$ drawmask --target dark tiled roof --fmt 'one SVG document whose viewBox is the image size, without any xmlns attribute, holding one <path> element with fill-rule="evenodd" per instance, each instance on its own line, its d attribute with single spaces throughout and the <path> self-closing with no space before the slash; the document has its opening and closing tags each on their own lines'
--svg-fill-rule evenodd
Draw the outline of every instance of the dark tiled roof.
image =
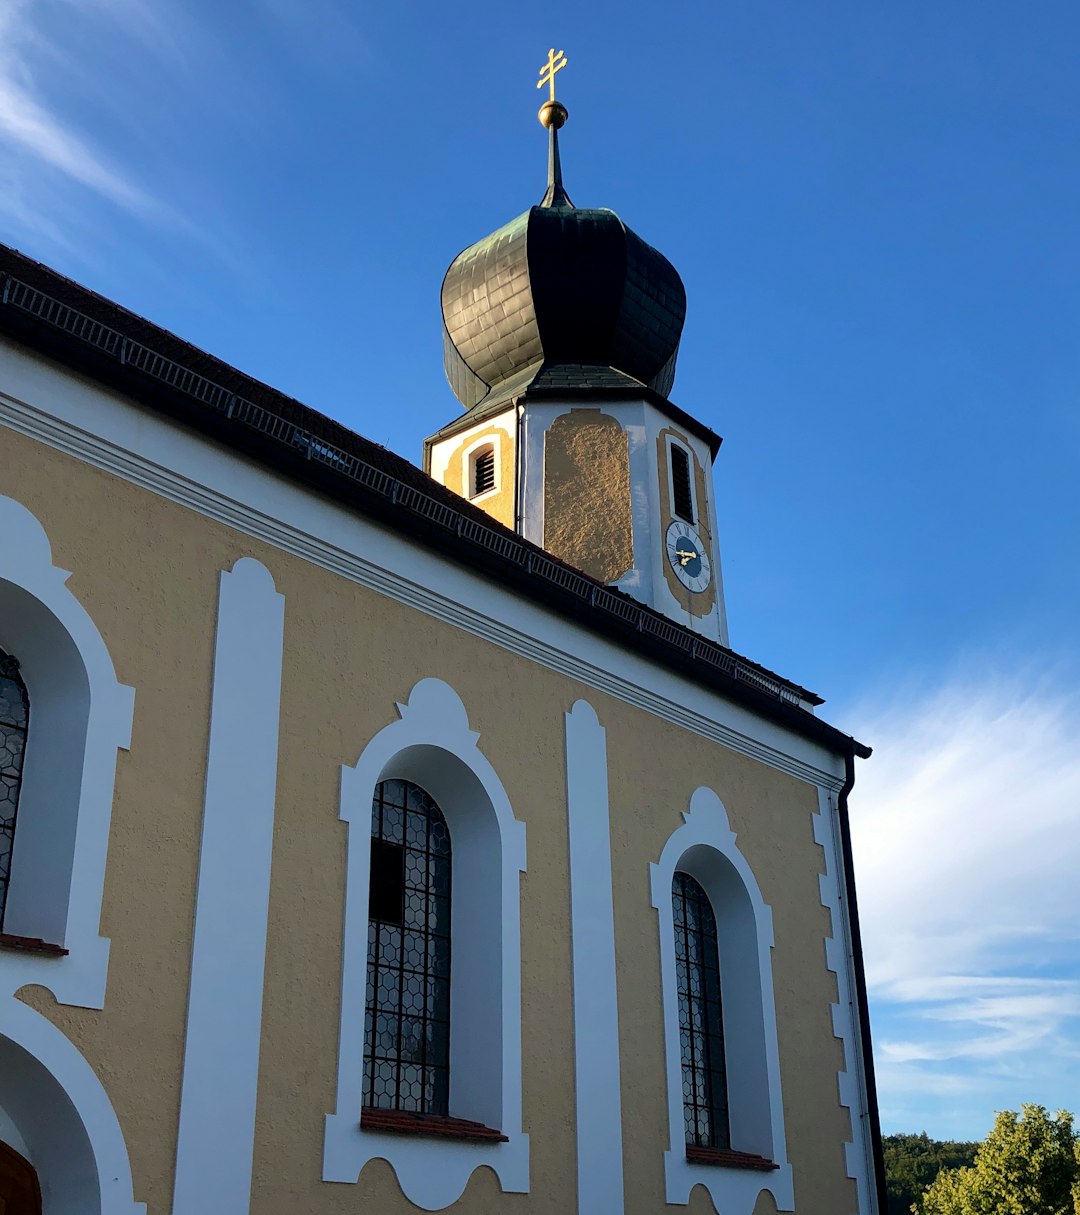
<svg viewBox="0 0 1080 1215">
<path fill-rule="evenodd" d="M 639 394 L 646 385 L 609 365 L 579 363 L 545 363 L 530 384 L 531 390 L 565 393 L 581 387 L 585 392 L 629 389 Z"/>
<path fill-rule="evenodd" d="M 487 419 L 499 415 L 516 402 L 564 401 L 568 400 L 596 402 L 622 400 L 647 400 L 685 429 L 705 441 L 714 457 L 722 442 L 720 436 L 666 398 L 630 376 L 609 366 L 598 364 L 560 364 L 534 363 L 520 370 L 515 376 L 495 386 L 471 409 L 441 428 L 426 441 L 428 448 L 434 442 L 451 437 Z"/>
<path fill-rule="evenodd" d="M 605 587 L 507 529 L 402 458 L 7 246 L 0 245 L 0 330 L 220 442 L 261 461 L 377 520 L 388 522 L 443 554 L 534 598 L 590 627 L 841 753 L 869 754 L 869 750 L 799 706 L 823 703 L 815 694 L 688 630 L 612 588 Z"/>
<path fill-rule="evenodd" d="M 506 385 L 537 362 L 566 369 L 565 388 L 591 392 L 595 386 L 589 378 L 574 380 L 571 369 L 603 366 L 665 397 L 671 390 L 686 304 L 682 280 L 667 259 L 629 230 L 612 210 L 578 209 L 567 202 L 557 206 L 538 205 L 463 252 L 453 261 L 443 281 L 444 361 L 449 383 L 467 410 L 495 392 L 506 398 Z"/>
<path fill-rule="evenodd" d="M 463 253 L 453 263 L 443 281 L 441 299 L 444 328 L 444 361 L 447 377 L 456 396 L 468 408 L 477 404 L 494 384 L 501 384 L 521 369 L 544 358 L 530 286 L 527 251 L 528 211 Z"/>
</svg>

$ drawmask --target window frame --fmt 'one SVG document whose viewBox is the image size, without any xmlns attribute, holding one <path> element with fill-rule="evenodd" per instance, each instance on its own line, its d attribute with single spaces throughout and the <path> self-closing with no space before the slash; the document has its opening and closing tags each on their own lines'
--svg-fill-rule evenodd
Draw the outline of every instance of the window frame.
<svg viewBox="0 0 1080 1215">
<path fill-rule="evenodd" d="M 372 852 L 370 868 L 363 1109 L 449 1118 L 450 1008 L 452 969 L 452 845 L 448 824 L 436 800 L 415 782 L 394 777 L 377 783 L 372 802 Z M 417 1065 L 405 1059 L 405 1021 L 416 1025 L 420 1042 L 421 1089 L 418 1108 L 402 1102 L 402 1068 Z M 392 1062 L 395 1072 L 393 1097 L 388 1104 L 376 1081 L 380 1063 Z M 394 1021 L 392 1054 L 375 1050 L 382 1020 Z M 395 883 L 377 884 L 378 862 L 391 859 L 401 868 Z M 422 813 L 426 816 L 423 847 L 410 838 L 409 819 Z M 445 900 L 444 932 L 431 922 L 432 900 Z M 405 984 L 419 987 L 423 1001 L 420 1007 L 406 1008 Z M 422 888 L 409 883 L 409 868 L 420 868 L 424 875 Z M 421 950 L 422 959 L 410 968 L 406 960 L 409 947 Z M 410 903 L 420 902 L 420 918 L 410 923 Z M 402 785 L 400 807 L 393 799 L 392 785 Z M 384 992 L 391 986 L 397 996 L 391 1009 Z M 393 894 L 396 914 L 378 914 L 390 911 L 386 894 Z M 435 1085 L 429 1098 L 426 1088 L 430 1079 Z M 401 821 L 397 831 L 386 822 Z M 439 833 L 445 837 L 445 847 L 439 847 Z M 387 838 L 397 833 L 399 840 Z"/>
<path fill-rule="evenodd" d="M 7 831 L 9 837 L 6 844 L 6 853 L 0 853 L 0 937 L 4 932 L 4 920 L 13 859 L 26 748 L 30 729 L 30 711 L 29 694 L 21 674 L 19 659 L 0 647 L 0 679 L 12 683 L 20 693 L 23 706 L 23 722 L 7 724 L 0 722 L 0 731 L 18 731 L 21 735 L 21 745 L 11 765 L 11 771 L 1 778 L 11 782 L 10 815 Z"/>
<path fill-rule="evenodd" d="M 672 893 L 683 1084 L 683 1103 L 688 1147 L 731 1150 L 730 1119 L 722 1003 L 723 993 L 716 918 L 708 894 L 693 876 L 677 868 L 673 876 Z M 695 1033 L 695 1012 L 702 1010 L 700 1033 Z M 709 999 L 710 977 L 714 983 L 715 999 Z M 698 924 L 691 923 L 691 909 L 696 909 Z M 692 1098 L 687 1102 L 686 1085 L 689 1078 Z M 691 1056 L 687 1061 L 687 1042 Z M 693 1132 L 690 1123 L 697 1123 Z"/>
</svg>

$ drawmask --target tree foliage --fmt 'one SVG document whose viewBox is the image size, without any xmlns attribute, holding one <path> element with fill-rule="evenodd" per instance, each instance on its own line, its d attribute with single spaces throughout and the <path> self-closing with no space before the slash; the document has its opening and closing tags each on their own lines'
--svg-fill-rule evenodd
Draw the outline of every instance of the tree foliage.
<svg viewBox="0 0 1080 1215">
<path fill-rule="evenodd" d="M 972 1165 L 944 1170 L 929 1184 L 920 1202 L 910 1209 L 918 1215 L 1080 1215 L 1080 1138 L 1073 1126 L 1073 1115 L 1063 1110 L 1052 1116 L 1041 1105 L 1025 1104 L 1020 1114 L 1010 1111 L 998 1112 L 993 1129 L 979 1147 Z"/>
<path fill-rule="evenodd" d="M 979 1145 L 974 1142 L 940 1141 L 933 1140 L 924 1132 L 920 1134 L 895 1134 L 882 1137 L 887 1186 L 888 1215 L 909 1215 L 913 1204 L 942 1170 L 971 1165 Z"/>
</svg>

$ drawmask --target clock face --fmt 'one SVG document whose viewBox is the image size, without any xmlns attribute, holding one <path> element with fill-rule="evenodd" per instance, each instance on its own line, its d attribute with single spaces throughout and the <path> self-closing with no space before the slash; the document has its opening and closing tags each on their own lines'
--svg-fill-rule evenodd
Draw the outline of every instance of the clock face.
<svg viewBox="0 0 1080 1215">
<path fill-rule="evenodd" d="M 681 583 L 693 592 L 703 592 L 711 581 L 711 567 L 703 542 L 693 527 L 684 521 L 676 520 L 667 529 L 665 545 L 669 562 Z"/>
</svg>

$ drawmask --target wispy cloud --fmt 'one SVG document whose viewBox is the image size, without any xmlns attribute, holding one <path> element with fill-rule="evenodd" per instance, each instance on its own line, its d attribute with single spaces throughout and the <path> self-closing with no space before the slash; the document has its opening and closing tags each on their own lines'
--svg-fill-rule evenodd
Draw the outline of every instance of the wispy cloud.
<svg viewBox="0 0 1080 1215">
<path fill-rule="evenodd" d="M 157 204 L 97 142 L 62 115 L 47 84 L 64 77 L 65 51 L 43 33 L 41 21 L 44 6 L 31 0 L 0 0 L 0 154 L 3 164 L 4 189 L 0 193 L 0 215 L 17 230 L 54 231 L 55 223 L 40 220 L 44 198 L 56 203 L 58 182 L 79 187 L 144 218 L 161 211 Z M 82 16 L 123 26 L 129 36 L 153 38 L 159 21 L 141 0 L 103 0 L 94 6 L 72 5 Z"/>
<path fill-rule="evenodd" d="M 1080 702 L 1034 679 L 978 677 L 960 677 L 934 692 L 899 699 L 875 719 L 864 712 L 864 734 L 875 742 L 875 757 L 863 766 L 853 799 L 853 825 L 868 980 L 873 1001 L 883 1115 L 912 1118 L 958 1133 L 975 1118 L 967 1133 L 985 1131 L 994 1109 L 1039 1099 L 1051 1106 L 1068 1102 L 1080 1088 L 1080 967 L 1076 877 L 1080 866 Z"/>
</svg>

